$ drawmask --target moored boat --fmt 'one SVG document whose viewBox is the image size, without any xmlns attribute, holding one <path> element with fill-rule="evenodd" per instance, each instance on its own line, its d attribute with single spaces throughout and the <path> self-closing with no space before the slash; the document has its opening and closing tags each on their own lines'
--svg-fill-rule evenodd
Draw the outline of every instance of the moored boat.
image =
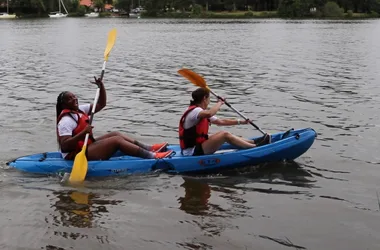
<svg viewBox="0 0 380 250">
<path fill-rule="evenodd" d="M 51 12 L 50 14 L 49 12 L 49 17 L 52 18 L 58 18 L 67 17 L 67 14 L 64 14 L 60 12 Z"/>
<path fill-rule="evenodd" d="M 61 18 L 66 17 L 68 16 L 68 12 L 62 0 L 58 0 L 59 11 L 57 12 L 52 12 L 48 14 L 50 18 Z M 64 9 L 66 13 L 67 14 L 62 13 L 61 10 L 61 4 Z"/>
<path fill-rule="evenodd" d="M 0 14 L 0 19 L 12 19 L 16 18 L 16 14 L 1 13 Z"/>
<path fill-rule="evenodd" d="M 182 156 L 179 145 L 169 145 L 167 150 L 173 150 L 174 154 L 168 158 L 156 160 L 157 159 L 145 159 L 123 155 L 119 152 L 108 160 L 104 161 L 88 161 L 88 168 L 87 177 L 96 177 L 115 176 L 142 173 L 147 173 L 157 170 L 162 170 L 171 173 L 177 173 L 181 174 L 188 173 L 211 172 L 255 165 L 266 162 L 274 162 L 284 160 L 294 160 L 306 152 L 312 145 L 317 135 L 313 129 L 309 128 L 304 129 L 290 130 L 271 135 L 271 143 L 258 147 L 250 149 L 237 149 L 229 144 L 224 144 L 215 154 L 198 156 Z M 71 173 L 73 161 L 64 160 L 59 152 L 47 152 L 20 157 L 6 164 L 21 171 L 32 173 L 41 174 Z"/>
<path fill-rule="evenodd" d="M 0 19 L 12 19 L 16 18 L 16 14 L 9 14 L 9 0 L 7 0 L 7 5 L 6 3 L 7 7 L 7 12 L 5 13 L 0 13 Z"/>
<path fill-rule="evenodd" d="M 88 17 L 99 17 L 99 13 L 97 12 L 92 12 L 90 13 L 86 13 L 85 16 Z"/>
</svg>

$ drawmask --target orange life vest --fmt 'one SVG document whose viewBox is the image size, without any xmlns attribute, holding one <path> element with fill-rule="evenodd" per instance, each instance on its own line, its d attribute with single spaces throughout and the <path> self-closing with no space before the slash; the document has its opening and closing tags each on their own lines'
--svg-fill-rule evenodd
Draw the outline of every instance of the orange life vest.
<svg viewBox="0 0 380 250">
<path fill-rule="evenodd" d="M 71 136 L 75 136 L 86 128 L 89 122 L 89 116 L 81 110 L 75 111 L 68 109 L 63 109 L 57 120 L 57 125 L 62 118 L 63 116 L 68 115 L 72 116 L 72 114 L 76 114 L 78 118 L 76 122 L 77 122 L 77 126 L 73 131 Z M 75 151 L 70 152 L 70 155 L 74 155 L 74 156 L 81 151 L 84 144 L 84 140 L 80 140 L 82 141 L 78 141 Z M 91 132 L 88 140 L 87 145 L 89 145 L 95 141 L 95 140 L 92 133 Z M 57 129 L 57 137 L 59 137 L 58 132 L 58 126 Z M 75 120 L 73 117 L 72 118 Z"/>
<path fill-rule="evenodd" d="M 197 144 L 201 144 L 208 139 L 209 121 L 207 118 L 204 118 L 199 121 L 196 125 L 190 128 L 186 129 L 184 129 L 183 124 L 184 126 L 185 119 L 188 114 L 198 106 L 193 105 L 191 107 L 190 105 L 181 118 L 179 124 L 179 135 L 180 145 L 181 149 L 185 149 L 188 148 L 193 147 Z"/>
</svg>

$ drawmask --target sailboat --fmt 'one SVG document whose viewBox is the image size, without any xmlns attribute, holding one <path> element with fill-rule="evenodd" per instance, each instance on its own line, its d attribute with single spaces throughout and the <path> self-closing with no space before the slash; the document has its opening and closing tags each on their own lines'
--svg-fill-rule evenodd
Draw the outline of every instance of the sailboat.
<svg viewBox="0 0 380 250">
<path fill-rule="evenodd" d="M 0 19 L 11 19 L 16 18 L 16 14 L 9 14 L 9 0 L 7 0 L 7 12 L 5 13 L 0 13 Z"/>
<path fill-rule="evenodd" d="M 68 12 L 64 5 L 62 0 L 58 0 L 59 10 L 58 12 L 51 12 L 49 15 L 50 18 L 57 18 L 66 17 L 68 14 Z M 61 3 L 63 7 L 66 13 L 67 14 L 62 13 L 61 10 Z"/>
</svg>

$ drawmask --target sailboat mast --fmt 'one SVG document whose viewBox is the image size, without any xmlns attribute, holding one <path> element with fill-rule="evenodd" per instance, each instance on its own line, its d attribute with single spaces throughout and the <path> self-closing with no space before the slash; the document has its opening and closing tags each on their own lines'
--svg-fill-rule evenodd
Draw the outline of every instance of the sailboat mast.
<svg viewBox="0 0 380 250">
<path fill-rule="evenodd" d="M 59 8 L 59 13 L 61 13 L 61 2 L 62 1 L 58 0 Z"/>
<path fill-rule="evenodd" d="M 62 6 L 64 9 L 66 13 L 67 15 L 68 13 L 68 12 L 63 2 L 63 0 L 60 0 L 62 4 Z"/>
<path fill-rule="evenodd" d="M 9 0 L 7 0 L 7 14 L 9 14 Z"/>
</svg>

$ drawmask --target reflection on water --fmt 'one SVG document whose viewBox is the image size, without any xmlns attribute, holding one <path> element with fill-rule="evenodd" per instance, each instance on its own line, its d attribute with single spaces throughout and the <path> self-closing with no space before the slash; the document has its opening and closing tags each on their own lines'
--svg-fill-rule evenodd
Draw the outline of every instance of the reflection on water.
<svg viewBox="0 0 380 250">
<path fill-rule="evenodd" d="M 67 244 L 75 246 L 75 244 L 70 240 L 81 241 L 88 241 L 87 245 L 92 249 L 95 249 L 89 246 L 95 246 L 99 244 L 111 244 L 109 237 L 103 230 L 99 230 L 102 226 L 103 222 L 102 222 L 109 212 L 107 207 L 111 205 L 117 205 L 121 203 L 121 201 L 113 200 L 107 200 L 101 197 L 101 195 L 93 192 L 83 192 L 71 190 L 65 190 L 61 191 L 54 191 L 51 199 L 53 211 L 45 218 L 45 222 L 52 226 L 53 226 L 53 235 L 52 239 L 60 245 L 58 246 L 50 244 L 46 246 L 46 249 L 72 249 L 72 247 L 68 248 L 61 248 Z M 76 244 L 81 244 L 80 242 Z"/>
<path fill-rule="evenodd" d="M 56 214 L 52 215 L 55 226 L 61 225 L 67 227 L 90 228 L 98 226 L 94 223 L 96 217 L 100 217 L 104 214 L 108 212 L 106 205 L 116 205 L 122 201 L 108 200 L 101 200 L 99 194 L 91 193 L 87 193 L 75 191 L 55 191 L 52 193 L 56 196 L 52 200 L 56 200 L 52 206 L 58 213 L 58 215 Z"/>
<path fill-rule="evenodd" d="M 205 214 L 209 207 L 208 202 L 211 195 L 211 190 L 210 186 L 206 183 L 201 183 L 195 180 L 184 178 L 184 182 L 181 186 L 185 188 L 185 196 L 178 199 L 180 204 L 180 209 L 185 211 L 187 213 L 195 215 L 200 215 Z"/>
<path fill-rule="evenodd" d="M 181 200 L 186 203 L 186 201 L 198 201 L 205 203 L 210 197 L 210 188 L 207 184 L 212 184 L 219 187 L 236 188 L 238 189 L 243 188 L 239 185 L 246 183 L 258 183 L 277 184 L 284 185 L 307 188 L 316 188 L 312 172 L 304 168 L 298 163 L 295 161 L 285 161 L 283 162 L 274 162 L 261 164 L 257 166 L 253 166 L 220 172 L 218 175 L 204 176 L 190 176 L 184 177 L 185 182 L 181 185 L 186 189 L 186 194 Z M 196 200 L 193 200 L 185 197 L 186 196 L 192 196 L 200 197 Z M 268 193 L 274 192 L 272 188 Z"/>
<path fill-rule="evenodd" d="M 248 167 L 224 171 L 216 178 L 213 175 L 208 178 L 202 177 L 197 180 L 200 181 L 206 181 L 210 184 L 213 184 L 222 187 L 241 189 L 245 189 L 247 187 L 242 187 L 241 184 L 254 183 L 263 183 L 272 184 L 270 189 L 268 191 L 257 189 L 255 190 L 261 192 L 273 193 L 277 192 L 273 188 L 273 184 L 292 186 L 306 188 L 315 188 L 315 181 L 313 178 L 313 173 L 303 167 L 295 161 L 284 161 L 282 162 L 278 162 L 266 163 L 255 166 L 248 166 Z"/>
<path fill-rule="evenodd" d="M 262 165 L 229 171 L 225 171 L 217 175 L 205 176 L 187 176 L 183 177 L 184 182 L 180 186 L 184 188 L 184 195 L 177 199 L 180 205 L 179 209 L 191 215 L 198 216 L 198 220 L 186 221 L 186 222 L 199 227 L 204 234 L 209 237 L 213 237 L 220 236 L 229 230 L 234 230 L 227 220 L 242 218 L 246 220 L 253 219 L 251 211 L 255 209 L 254 202 L 248 200 L 246 194 L 250 196 L 255 193 L 271 194 L 300 195 L 310 195 L 310 191 L 301 191 L 298 189 L 311 189 L 316 188 L 313 175 L 306 169 L 296 162 L 292 161 L 290 162 L 280 162 Z M 255 237 L 270 240 L 281 245 L 298 249 L 306 249 L 302 246 L 294 244 L 285 236 L 285 240 L 265 235 L 259 235 L 251 234 Z M 191 242 L 181 243 L 180 245 L 189 249 L 213 249 L 208 245 L 194 240 Z M 292 191 L 283 190 L 288 186 L 296 188 L 296 190 Z M 269 215 L 263 214 L 260 217 L 270 219 Z M 265 185 L 267 188 L 261 187 L 257 187 Z"/>
<path fill-rule="evenodd" d="M 259 237 L 273 241 L 281 245 L 293 248 L 297 250 L 306 249 L 305 247 L 293 244 L 287 237 L 286 240 L 280 239 L 275 238 L 263 235 L 259 235 Z"/>
<path fill-rule="evenodd" d="M 261 164 L 261 165 L 225 171 L 217 175 L 205 176 L 189 176 L 183 177 L 184 181 L 181 186 L 185 192 L 178 200 L 180 204 L 179 208 L 189 214 L 195 215 L 224 217 L 249 216 L 252 207 L 248 205 L 243 194 L 247 192 L 259 193 L 277 195 L 288 195 L 296 199 L 315 197 L 311 189 L 320 188 L 316 183 L 313 172 L 309 170 L 308 166 L 302 165 L 294 161 L 286 161 Z M 217 203 L 212 202 L 212 197 L 222 198 L 228 202 L 230 206 L 228 210 Z M 322 199 L 328 197 L 321 195 Z M 319 172 L 317 177 L 322 176 Z"/>
<path fill-rule="evenodd" d="M 262 183 L 275 184 L 282 184 L 292 186 L 302 187 L 309 188 L 314 188 L 315 182 L 311 173 L 295 161 L 284 161 L 282 162 L 276 162 L 260 164 L 260 165 L 239 170 L 239 174 L 242 179 L 240 178 L 238 182 L 251 181 L 257 180 Z"/>
<path fill-rule="evenodd" d="M 51 245 L 47 245 L 45 249 L 48 250 L 65 250 L 65 248 L 55 246 Z"/>
<path fill-rule="evenodd" d="M 210 185 L 205 182 L 201 182 L 195 179 L 189 178 L 184 177 L 184 183 L 180 186 L 184 187 L 185 191 L 184 196 L 179 198 L 178 200 L 180 204 L 179 208 L 189 214 L 200 217 L 199 219 L 188 222 L 190 224 L 198 226 L 202 232 L 206 235 L 210 237 L 218 236 L 229 226 L 225 221 L 219 219 L 225 217 L 224 212 L 225 212 L 219 205 L 215 204 L 209 203 L 209 200 L 211 196 L 211 189 Z M 212 246 L 201 242 L 196 243 L 196 239 L 190 242 L 178 243 L 179 245 L 188 249 L 212 249 Z"/>
<path fill-rule="evenodd" d="M 243 216 L 252 208 L 246 205 L 247 202 L 240 193 L 240 191 L 248 192 L 247 191 L 271 194 L 306 195 L 311 195 L 310 191 L 302 191 L 298 189 L 292 191 L 284 190 L 284 186 L 297 187 L 305 189 L 317 188 L 312 174 L 294 161 L 287 162 L 278 162 L 262 164 L 261 165 L 225 171 L 217 175 L 205 176 L 184 176 L 182 186 L 185 192 L 183 197 L 178 198 L 180 205 L 179 209 L 193 215 L 216 216 L 226 217 Z M 232 207 L 228 210 L 217 204 L 210 202 L 213 195 L 216 195 L 231 202 Z M 267 188 L 260 187 L 256 187 L 255 184 L 262 186 L 266 184 Z"/>
<path fill-rule="evenodd" d="M 57 215 L 53 217 L 56 225 L 61 224 L 64 226 L 72 226 L 80 228 L 92 228 L 92 221 L 94 213 L 91 209 L 95 195 L 90 193 L 85 193 L 74 191 L 65 192 L 58 191 L 60 192 L 52 192 L 58 199 L 53 206 L 56 209 L 54 210 L 59 212 L 59 216 Z M 105 208 L 103 212 L 108 212 Z"/>
</svg>

